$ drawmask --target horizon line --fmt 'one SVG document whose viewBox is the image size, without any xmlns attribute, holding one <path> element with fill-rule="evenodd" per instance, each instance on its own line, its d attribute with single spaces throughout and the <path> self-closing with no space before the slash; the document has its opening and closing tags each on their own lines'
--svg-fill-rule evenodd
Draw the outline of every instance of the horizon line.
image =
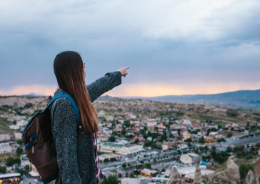
<svg viewBox="0 0 260 184">
<path fill-rule="evenodd" d="M 243 91 L 256 91 L 260 90 L 260 89 L 252 89 L 254 90 L 247 89 L 249 90 L 245 89 L 241 89 L 241 90 L 230 91 L 226 91 L 218 93 L 212 93 L 196 94 L 185 94 L 177 95 L 171 94 L 167 95 L 151 96 L 117 96 L 105 94 L 104 94 L 99 97 L 103 97 L 107 96 L 115 98 L 153 98 L 167 96 L 189 96 L 206 95 L 214 95 L 228 93 Z M 47 97 L 51 95 L 45 95 L 34 93 L 33 92 L 31 93 L 18 95 L 14 94 L 6 95 L 2 95 L 0 94 L 1 97 L 5 97 L 18 96 L 23 97 L 21 96 L 26 96 L 43 97 Z M 32 95 L 33 94 L 35 95 Z"/>
</svg>

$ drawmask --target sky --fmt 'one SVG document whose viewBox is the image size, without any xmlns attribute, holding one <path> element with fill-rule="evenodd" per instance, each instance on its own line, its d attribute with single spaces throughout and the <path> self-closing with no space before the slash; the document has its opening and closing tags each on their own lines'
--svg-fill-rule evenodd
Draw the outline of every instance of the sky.
<svg viewBox="0 0 260 184">
<path fill-rule="evenodd" d="M 102 76 L 106 73 L 115 71 L 122 67 L 129 66 L 128 75 L 122 78 L 122 84 L 103 95 L 118 96 L 116 97 L 137 96 L 150 96 L 200 94 L 212 94 L 230 91 L 243 90 L 253 90 L 260 89 L 260 1 L 256 0 L 109 0 L 58 0 L 54 1 L 48 0 L 1 0 L 0 5 L 0 95 L 14 95 L 27 94 L 32 92 L 47 95 L 52 95 L 57 87 L 57 82 L 53 70 L 53 60 L 60 51 L 72 50 L 80 53 L 86 65 L 86 83 L 89 84 Z"/>
</svg>

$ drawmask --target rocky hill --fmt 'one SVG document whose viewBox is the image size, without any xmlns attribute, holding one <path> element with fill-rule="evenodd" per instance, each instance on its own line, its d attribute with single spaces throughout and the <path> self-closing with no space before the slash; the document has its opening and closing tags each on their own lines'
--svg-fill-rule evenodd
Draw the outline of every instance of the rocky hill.
<svg viewBox="0 0 260 184">
<path fill-rule="evenodd" d="M 172 95 L 153 97 L 135 97 L 131 99 L 141 99 L 158 101 L 175 102 L 180 102 L 202 104 L 210 104 L 223 106 L 232 107 L 232 106 L 246 108 L 255 108 L 260 109 L 260 90 L 241 90 L 243 91 L 238 91 L 222 93 L 217 94 L 203 95 L 182 95 L 178 96 L 176 95 Z"/>
</svg>

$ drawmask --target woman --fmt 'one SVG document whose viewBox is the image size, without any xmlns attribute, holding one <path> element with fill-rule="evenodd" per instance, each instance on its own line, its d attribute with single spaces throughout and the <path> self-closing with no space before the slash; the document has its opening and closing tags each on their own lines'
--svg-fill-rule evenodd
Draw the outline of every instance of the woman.
<svg viewBox="0 0 260 184">
<path fill-rule="evenodd" d="M 96 134 L 98 130 L 97 114 L 91 102 L 95 100 L 104 93 L 121 84 L 122 80 L 122 76 L 126 76 L 128 67 L 122 68 L 116 71 L 107 73 L 102 77 L 89 85 L 86 86 L 85 81 L 85 74 L 86 76 L 85 66 L 79 54 L 72 51 L 66 51 L 57 55 L 54 61 L 54 72 L 56 76 L 59 87 L 55 93 L 62 91 L 66 92 L 72 96 L 76 102 L 79 109 L 81 122 L 84 129 L 84 133 L 79 133 L 77 129 L 76 117 L 71 104 L 66 98 L 59 98 L 52 103 L 51 110 L 52 131 L 57 153 L 57 160 L 59 168 L 59 177 L 57 178 L 55 183 L 60 184 L 98 184 L 103 177 L 101 171 L 98 167 L 98 158 L 96 148 Z"/>
</svg>

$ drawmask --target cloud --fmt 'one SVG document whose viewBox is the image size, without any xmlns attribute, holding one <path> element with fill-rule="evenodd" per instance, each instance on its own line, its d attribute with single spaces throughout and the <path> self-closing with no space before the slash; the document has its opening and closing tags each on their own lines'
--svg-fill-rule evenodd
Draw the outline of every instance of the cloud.
<svg viewBox="0 0 260 184">
<path fill-rule="evenodd" d="M 76 1 L 68 0 L 59 0 L 55 1 L 45 0 L 34 1 L 30 0 L 11 0 L 0 2 L 0 56 L 0 89 L 4 94 L 18 86 L 32 86 L 37 85 L 48 86 L 55 85 L 56 81 L 52 68 L 53 60 L 57 53 L 64 50 L 72 50 L 79 51 L 86 63 L 87 71 L 87 79 L 89 83 L 100 77 L 109 71 L 113 71 L 123 66 L 130 66 L 129 75 L 125 81 L 125 85 L 137 85 L 145 83 L 150 86 L 160 83 L 196 93 L 195 88 L 187 88 L 184 84 L 197 86 L 215 83 L 217 87 L 222 83 L 227 86 L 227 82 L 237 84 L 246 82 L 250 83 L 249 88 L 256 87 L 260 68 L 260 24 L 258 20 L 260 12 L 260 2 L 256 0 L 187 0 L 183 1 L 169 0 L 83 0 Z M 175 91 L 162 87 L 170 93 Z M 219 88 L 225 90 L 224 86 Z"/>
</svg>

